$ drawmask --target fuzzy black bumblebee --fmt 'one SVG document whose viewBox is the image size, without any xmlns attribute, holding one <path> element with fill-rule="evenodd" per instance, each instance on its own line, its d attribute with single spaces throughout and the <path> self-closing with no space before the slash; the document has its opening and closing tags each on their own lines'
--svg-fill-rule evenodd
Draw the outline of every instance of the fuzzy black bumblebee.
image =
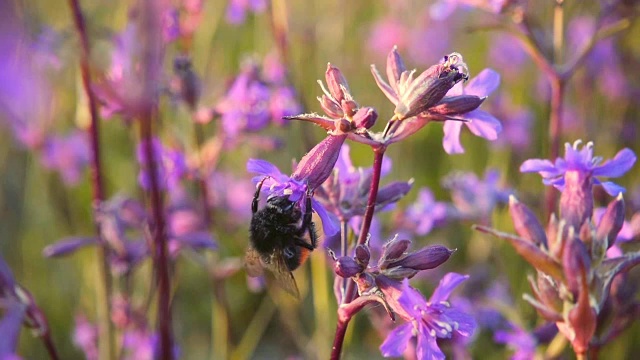
<svg viewBox="0 0 640 360">
<path fill-rule="evenodd" d="M 311 193 L 306 194 L 304 214 L 288 196 L 272 196 L 268 198 L 266 204 L 262 209 L 258 209 L 260 193 L 263 183 L 268 178 L 264 178 L 259 183 L 252 202 L 252 217 L 250 227 L 250 243 L 245 256 L 247 271 L 250 276 L 258 276 L 263 274 L 263 268 L 267 268 L 274 273 L 275 277 L 282 287 L 294 296 L 299 297 L 299 293 L 293 276 L 291 272 L 300 266 L 317 246 L 317 236 L 312 218 Z M 305 234 L 309 235 L 310 243 L 305 239 Z"/>
</svg>

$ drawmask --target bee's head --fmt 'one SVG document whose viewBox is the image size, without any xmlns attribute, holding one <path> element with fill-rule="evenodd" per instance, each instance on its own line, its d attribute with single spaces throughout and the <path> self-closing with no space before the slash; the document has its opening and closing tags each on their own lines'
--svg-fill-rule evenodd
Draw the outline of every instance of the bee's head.
<svg viewBox="0 0 640 360">
<path fill-rule="evenodd" d="M 289 200 L 287 195 L 283 196 L 272 196 L 267 199 L 267 205 L 278 210 L 278 212 L 284 215 L 292 215 L 298 210 L 295 202 Z"/>
</svg>

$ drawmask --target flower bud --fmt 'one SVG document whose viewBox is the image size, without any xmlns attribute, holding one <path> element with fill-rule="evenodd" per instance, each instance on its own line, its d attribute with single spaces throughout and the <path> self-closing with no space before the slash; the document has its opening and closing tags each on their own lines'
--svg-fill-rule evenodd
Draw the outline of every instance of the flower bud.
<svg viewBox="0 0 640 360">
<path fill-rule="evenodd" d="M 537 286 L 537 293 L 539 300 L 543 303 L 548 307 L 557 311 L 558 312 L 562 312 L 562 301 L 559 295 L 558 288 L 554 280 L 549 276 L 542 272 L 538 271 L 536 284 Z"/>
<path fill-rule="evenodd" d="M 618 197 L 609 204 L 596 229 L 596 241 L 606 241 L 606 247 L 609 248 L 615 243 L 616 238 L 624 223 L 624 216 L 625 208 L 624 201 L 620 193 Z"/>
<path fill-rule="evenodd" d="M 509 198 L 509 211 L 516 231 L 523 239 L 530 241 L 538 246 L 542 244 L 547 249 L 547 238 L 544 229 L 536 217 L 527 206 L 518 201 L 512 194 Z"/>
<path fill-rule="evenodd" d="M 476 109 L 485 101 L 486 97 L 482 98 L 474 95 L 459 95 L 457 96 L 449 96 L 444 98 L 434 106 L 429 109 L 430 114 L 431 113 L 444 115 L 466 113 Z"/>
<path fill-rule="evenodd" d="M 318 99 L 322 108 L 324 112 L 332 118 L 337 119 L 343 118 L 344 114 L 340 105 L 335 102 L 326 95 L 322 95 Z"/>
<path fill-rule="evenodd" d="M 342 100 L 341 103 L 341 108 L 346 117 L 353 117 L 356 113 L 359 107 L 359 105 L 354 100 L 350 99 L 348 100 Z"/>
<path fill-rule="evenodd" d="M 591 268 L 591 260 L 587 249 L 580 239 L 574 236 L 569 236 L 566 240 L 562 263 L 568 290 L 569 289 L 575 297 L 580 291 L 588 291 L 588 289 L 581 289 L 581 283 L 590 281 L 588 275 Z"/>
<path fill-rule="evenodd" d="M 353 116 L 353 121 L 357 129 L 358 128 L 370 129 L 375 123 L 377 119 L 378 115 L 375 109 L 370 107 L 364 107 L 359 109 L 358 109 L 357 113 Z"/>
<path fill-rule="evenodd" d="M 399 240 L 395 238 L 383 245 L 383 253 L 381 258 L 381 262 L 387 262 L 392 261 L 399 258 L 404 255 L 411 243 L 411 241 L 407 239 L 401 239 Z"/>
<path fill-rule="evenodd" d="M 338 133 L 347 133 L 353 130 L 353 124 L 348 120 L 343 118 L 339 118 L 341 119 L 335 120 L 335 128 Z"/>
<path fill-rule="evenodd" d="M 364 245 L 358 245 L 355 249 L 355 258 L 356 262 L 364 268 L 366 268 L 370 260 L 370 255 L 371 257 L 370 251 L 368 246 Z"/>
<path fill-rule="evenodd" d="M 347 82 L 340 70 L 328 63 L 327 69 L 325 75 L 329 92 L 338 103 L 341 103 L 345 98 L 345 90 L 348 94 L 349 88 Z"/>
<path fill-rule="evenodd" d="M 388 55 L 387 60 L 387 65 L 386 70 L 390 85 L 396 93 L 399 93 L 397 86 L 397 84 L 401 77 L 401 74 L 407 70 L 404 63 L 397 50 L 397 46 L 394 46 L 392 50 Z"/>
<path fill-rule="evenodd" d="M 338 275 L 344 278 L 349 278 L 356 275 L 364 270 L 364 267 L 356 262 L 352 257 L 344 256 L 337 259 L 334 265 L 334 272 Z"/>
<path fill-rule="evenodd" d="M 347 136 L 345 133 L 340 135 L 329 135 L 306 154 L 300 161 L 291 177 L 298 181 L 306 181 L 309 189 L 314 189 L 320 186 L 331 174 L 339 155 L 341 147 Z"/>
<path fill-rule="evenodd" d="M 44 257 L 59 257 L 67 255 L 73 253 L 80 248 L 88 245 L 95 244 L 99 241 L 95 238 L 89 237 L 73 237 L 67 238 L 48 246 L 44 248 L 43 253 Z"/>
<path fill-rule="evenodd" d="M 441 245 L 434 245 L 425 247 L 397 261 L 391 263 L 387 266 L 388 268 L 401 267 L 417 270 L 423 270 L 432 269 L 447 261 L 451 255 L 456 250 L 450 250 Z"/>
<path fill-rule="evenodd" d="M 560 210 L 561 218 L 566 221 L 567 226 L 571 226 L 579 230 L 583 222 L 591 218 L 593 211 L 593 195 L 592 191 L 593 185 L 593 179 L 591 174 L 582 171 L 570 170 L 564 174 L 565 186 L 560 199 Z"/>
</svg>

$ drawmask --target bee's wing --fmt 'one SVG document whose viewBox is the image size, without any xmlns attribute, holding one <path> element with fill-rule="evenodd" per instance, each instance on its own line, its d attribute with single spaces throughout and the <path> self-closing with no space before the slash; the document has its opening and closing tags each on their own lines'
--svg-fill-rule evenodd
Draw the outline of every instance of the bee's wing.
<svg viewBox="0 0 640 360">
<path fill-rule="evenodd" d="M 270 258 L 269 264 L 267 264 L 267 268 L 273 272 L 277 282 L 280 286 L 290 294 L 299 300 L 300 296 L 299 291 L 292 273 L 288 268 L 282 255 L 278 253 L 274 253 Z"/>
<path fill-rule="evenodd" d="M 264 271 L 263 270 L 263 265 L 261 261 L 261 258 L 258 252 L 252 247 L 248 247 L 245 256 L 245 265 L 248 275 L 252 277 L 257 277 L 263 275 Z"/>
</svg>

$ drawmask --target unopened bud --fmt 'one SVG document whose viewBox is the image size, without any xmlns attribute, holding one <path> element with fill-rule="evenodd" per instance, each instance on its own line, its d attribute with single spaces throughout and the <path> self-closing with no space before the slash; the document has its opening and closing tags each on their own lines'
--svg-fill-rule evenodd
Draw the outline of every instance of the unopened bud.
<svg viewBox="0 0 640 360">
<path fill-rule="evenodd" d="M 371 257 L 370 251 L 368 246 L 364 245 L 358 245 L 355 249 L 355 259 L 357 263 L 365 268 L 366 268 L 370 260 L 370 255 Z"/>
<path fill-rule="evenodd" d="M 589 281 L 589 274 L 591 267 L 591 260 L 587 249 L 580 239 L 574 236 L 570 236 L 565 241 L 565 248 L 563 252 L 562 263 L 567 284 L 567 288 L 576 296 L 581 291 L 588 291 L 588 289 L 581 289 L 581 283 Z"/>
<path fill-rule="evenodd" d="M 355 281 L 357 285 L 358 289 L 358 293 L 362 295 L 367 293 L 376 287 L 376 280 L 371 274 L 367 272 L 363 272 L 356 276 Z"/>
<path fill-rule="evenodd" d="M 420 271 L 415 269 L 399 266 L 391 267 L 383 270 L 383 274 L 388 277 L 392 279 L 401 280 L 405 278 L 411 278 L 417 274 Z"/>
<path fill-rule="evenodd" d="M 347 82 L 340 70 L 329 63 L 326 71 L 325 76 L 327 83 L 328 89 L 331 94 L 336 101 L 340 104 L 345 98 L 345 90 L 348 94 L 349 88 Z"/>
<path fill-rule="evenodd" d="M 620 193 L 618 197 L 609 204 L 596 229 L 596 237 L 597 241 L 607 241 L 606 247 L 609 248 L 615 243 L 616 238 L 624 223 L 624 218 L 625 208 L 624 201 Z"/>
<path fill-rule="evenodd" d="M 356 262 L 352 257 L 344 256 L 339 258 L 338 258 L 334 265 L 334 272 L 338 275 L 344 278 L 350 278 L 363 271 L 364 267 Z"/>
<path fill-rule="evenodd" d="M 386 267 L 391 268 L 399 266 L 416 270 L 423 270 L 432 269 L 447 261 L 451 255 L 456 250 L 450 250 L 441 245 L 434 245 L 425 247 L 397 261 L 391 263 Z"/>
<path fill-rule="evenodd" d="M 324 112 L 332 118 L 337 119 L 342 118 L 344 115 L 341 106 L 325 95 L 321 95 L 323 96 L 318 98 L 318 99 L 322 108 Z"/>
<path fill-rule="evenodd" d="M 509 198 L 509 210 L 516 232 L 524 239 L 530 241 L 539 246 L 541 243 L 547 249 L 547 238 L 543 227 L 531 210 L 525 205 L 517 200 L 512 194 Z"/>
<path fill-rule="evenodd" d="M 536 284 L 537 286 L 537 294 L 540 301 L 548 307 L 558 312 L 562 312 L 562 301 L 559 295 L 559 290 L 556 283 L 554 279 L 542 272 L 538 271 Z"/>
<path fill-rule="evenodd" d="M 370 129 L 375 123 L 377 119 L 378 115 L 374 108 L 368 107 L 364 107 L 359 109 L 353 117 L 353 121 L 357 129 L 358 128 Z"/>
<path fill-rule="evenodd" d="M 340 135 L 329 135 L 306 154 L 300 161 L 291 177 L 296 180 L 301 181 L 306 181 L 308 185 L 309 189 L 315 189 L 321 185 L 331 174 L 338 158 L 341 147 L 347 137 L 345 133 Z"/>
<path fill-rule="evenodd" d="M 429 112 L 432 113 L 444 115 L 465 113 L 477 109 L 484 101 L 486 97 L 482 98 L 474 95 L 460 95 L 456 96 L 451 96 L 445 97 L 434 106 L 429 109 Z"/>
<path fill-rule="evenodd" d="M 387 76 L 390 82 L 390 85 L 397 94 L 398 92 L 397 84 L 401 77 L 401 74 L 407 70 L 404 63 L 397 50 L 397 46 L 394 46 L 392 50 L 388 55 L 387 60 L 387 66 L 386 68 Z"/>
<path fill-rule="evenodd" d="M 359 106 L 355 100 L 349 99 L 350 100 L 345 100 L 341 101 L 341 108 L 345 115 L 345 116 L 349 117 L 353 117 L 355 115 L 359 108 Z"/>
<path fill-rule="evenodd" d="M 573 330 L 574 335 L 571 339 L 572 346 L 576 354 L 580 355 L 584 355 L 589 348 L 589 345 L 595 333 L 597 324 L 597 312 L 590 304 L 588 288 L 585 283 L 583 288 L 580 291 L 579 297 L 576 306 L 569 311 L 567 319 L 569 327 Z"/>
<path fill-rule="evenodd" d="M 394 238 L 394 239 L 390 241 L 383 246 L 383 254 L 381 260 L 389 262 L 399 258 L 404 255 L 411 243 L 411 241 L 407 239 L 399 239 Z"/>
</svg>

